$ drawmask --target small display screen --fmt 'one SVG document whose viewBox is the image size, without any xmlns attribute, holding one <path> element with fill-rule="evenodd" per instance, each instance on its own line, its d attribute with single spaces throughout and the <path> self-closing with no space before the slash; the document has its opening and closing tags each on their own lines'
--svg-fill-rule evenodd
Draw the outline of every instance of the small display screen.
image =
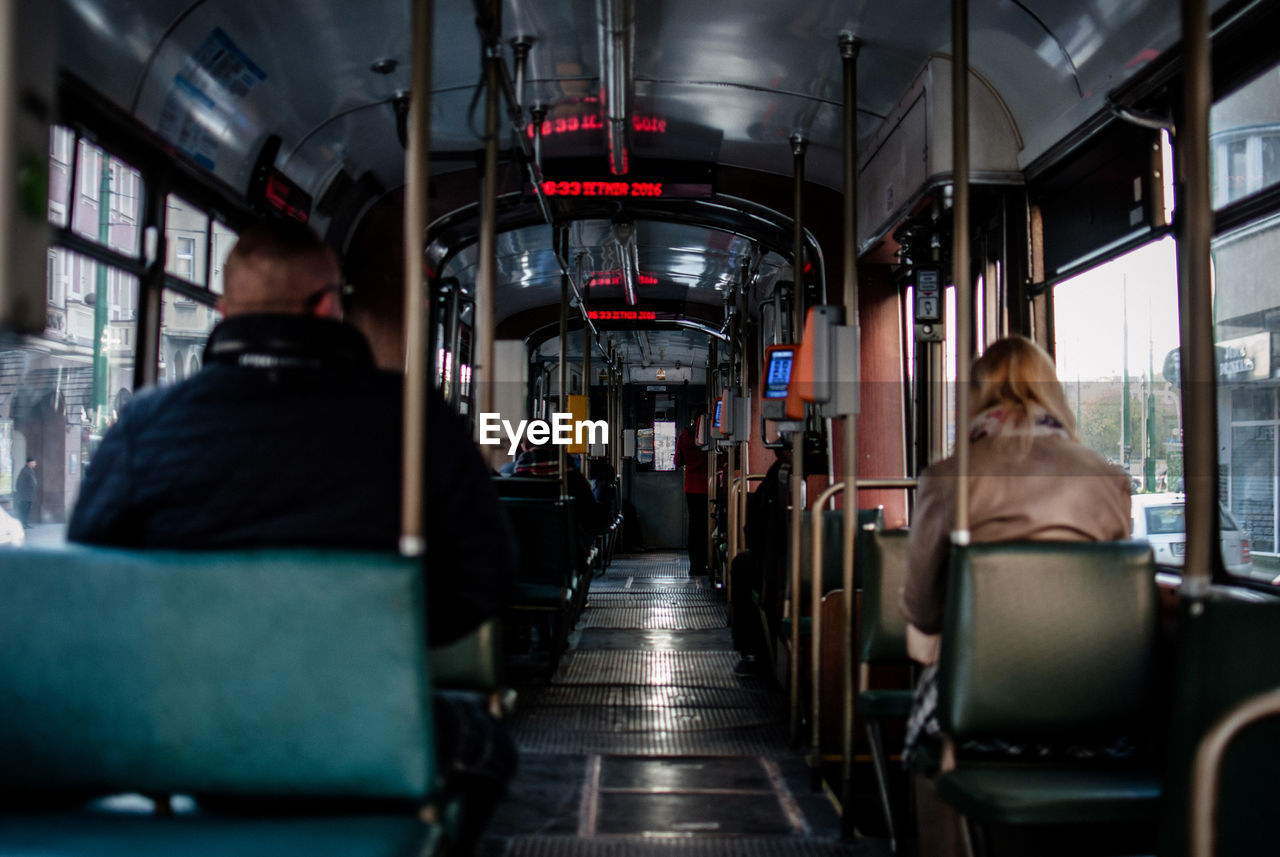
<svg viewBox="0 0 1280 857">
<path fill-rule="evenodd" d="M 723 403 L 722 401 L 716 401 L 713 420 L 713 427 L 718 429 L 721 428 L 722 407 Z"/>
<path fill-rule="evenodd" d="M 763 396 L 771 399 L 786 398 L 792 369 L 794 351 L 790 349 L 776 349 L 770 351 L 766 372 Z"/>
</svg>

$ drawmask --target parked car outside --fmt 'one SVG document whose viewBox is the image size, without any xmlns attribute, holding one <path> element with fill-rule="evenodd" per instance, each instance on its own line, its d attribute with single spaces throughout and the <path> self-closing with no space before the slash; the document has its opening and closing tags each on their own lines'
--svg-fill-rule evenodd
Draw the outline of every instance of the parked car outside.
<svg viewBox="0 0 1280 857">
<path fill-rule="evenodd" d="M 1149 542 L 1152 546 L 1157 564 L 1162 566 L 1181 567 L 1185 564 L 1186 530 L 1185 517 L 1185 495 L 1180 493 L 1154 493 L 1132 495 L 1131 518 L 1132 538 Z M 1248 533 L 1241 527 L 1229 511 L 1219 506 L 1219 521 L 1223 561 L 1228 571 L 1235 575 L 1254 577 Z"/>
<path fill-rule="evenodd" d="M 24 545 L 26 540 L 26 534 L 21 524 L 15 517 L 0 507 L 0 547 L 19 547 Z"/>
</svg>

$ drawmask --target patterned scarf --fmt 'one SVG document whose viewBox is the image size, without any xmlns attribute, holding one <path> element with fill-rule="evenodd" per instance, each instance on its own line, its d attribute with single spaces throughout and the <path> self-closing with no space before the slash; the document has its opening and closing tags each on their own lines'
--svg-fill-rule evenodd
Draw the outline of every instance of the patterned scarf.
<svg viewBox="0 0 1280 857">
<path fill-rule="evenodd" d="M 997 437 L 1008 434 L 1029 434 L 1033 437 L 1048 436 L 1070 437 L 1067 430 L 1057 419 L 1042 409 L 1034 409 L 1029 413 L 1032 418 L 1029 429 L 1022 414 L 1002 406 L 997 405 L 981 411 L 971 419 L 969 437 L 971 442 L 987 437 Z"/>
</svg>

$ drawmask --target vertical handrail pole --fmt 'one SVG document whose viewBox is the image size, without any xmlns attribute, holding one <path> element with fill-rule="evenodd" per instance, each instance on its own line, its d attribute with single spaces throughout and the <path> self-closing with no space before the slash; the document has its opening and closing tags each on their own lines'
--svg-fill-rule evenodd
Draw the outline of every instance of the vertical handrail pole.
<svg viewBox="0 0 1280 857">
<path fill-rule="evenodd" d="M 589 404 L 592 362 L 592 330 L 590 324 L 584 324 L 582 334 L 582 373 L 583 377 L 582 386 L 582 394 L 588 397 L 588 413 L 582 416 L 589 419 Z M 582 314 L 589 319 L 590 305 L 590 289 L 583 276 L 584 253 L 578 255 L 578 278 L 582 289 L 581 294 Z M 589 459 L 589 450 L 587 455 Z"/>
<path fill-rule="evenodd" d="M 793 434 L 792 447 L 790 542 L 790 602 L 791 622 L 789 674 L 790 738 L 793 745 L 799 740 L 800 722 L 799 674 L 800 668 L 800 617 L 803 600 L 801 593 L 801 541 L 804 500 L 804 431 Z M 793 342 L 800 343 L 803 326 L 804 302 L 804 241 L 803 210 L 804 158 L 807 141 L 798 134 L 791 138 L 794 167 L 794 245 Z"/>
<path fill-rule="evenodd" d="M 495 400 L 494 379 L 496 366 L 495 321 L 497 266 L 497 220 L 499 99 L 503 84 L 503 63 L 499 38 L 502 5 L 500 0 L 489 0 L 489 12 L 493 30 L 486 35 L 485 54 L 485 82 L 484 168 L 480 201 L 481 223 L 473 328 L 472 377 L 478 391 L 477 413 L 493 413 Z"/>
<path fill-rule="evenodd" d="M 406 155 L 406 196 L 404 226 L 405 356 L 405 381 L 403 395 L 403 469 L 400 550 L 404 556 L 421 556 L 425 551 L 424 529 L 426 477 L 425 469 L 427 385 L 425 265 L 430 134 L 432 0 L 415 0 L 412 7 L 412 31 L 411 88 Z"/>
<path fill-rule="evenodd" d="M 969 543 L 969 503 L 967 479 L 969 472 L 969 429 L 970 415 L 969 392 L 972 344 L 973 297 L 970 285 L 969 232 L 970 193 L 969 182 L 968 12 L 967 0 L 953 0 L 952 15 L 953 65 L 952 69 L 953 171 L 954 178 L 952 256 L 957 308 L 956 318 L 957 364 L 955 455 L 957 476 L 956 518 L 951 538 L 954 545 L 964 545 Z"/>
<path fill-rule="evenodd" d="M 738 326 L 741 343 L 741 370 L 738 377 L 739 381 L 736 394 L 749 410 L 752 404 L 748 398 L 747 378 L 748 374 L 746 326 L 744 322 L 748 302 L 749 276 L 748 269 L 744 266 L 740 273 L 740 285 L 735 299 L 738 306 Z M 739 467 L 742 475 L 740 492 L 738 496 L 736 536 L 740 547 L 745 544 L 746 509 L 749 490 L 748 474 L 750 473 L 750 446 L 748 437 L 743 437 L 740 442 Z M 752 422 L 748 411 L 748 419 L 735 420 L 750 429 Z"/>
<path fill-rule="evenodd" d="M 708 563 L 711 564 L 716 546 L 712 535 L 714 528 L 711 524 L 714 516 L 712 511 L 718 503 L 718 489 L 716 459 L 716 447 L 712 433 L 712 420 L 715 396 L 714 383 L 719 363 L 719 339 L 711 338 L 709 345 L 709 355 L 706 370 L 705 412 L 706 435 L 708 443 L 707 457 L 708 525 L 707 531 Z M 733 623 L 732 606 L 732 580 L 729 572 L 730 558 L 726 555 L 726 566 L 723 570 L 727 599 L 730 605 L 729 623 Z"/>
<path fill-rule="evenodd" d="M 727 555 L 730 566 L 739 551 L 738 538 L 736 478 L 738 452 L 737 443 L 731 441 L 728 445 L 727 459 L 726 496 Z M 735 381 L 740 348 L 737 318 L 736 312 L 730 321 L 729 330 L 729 373 L 725 383 L 725 388 L 732 397 L 735 391 Z M 730 421 L 730 412 L 727 406 L 722 415 L 722 428 Z"/>
<path fill-rule="evenodd" d="M 460 386 L 461 374 L 459 357 L 461 348 L 461 319 L 463 302 L 460 283 L 455 283 L 450 289 L 450 368 L 450 383 L 449 396 L 450 404 L 456 408 L 460 398 Z"/>
<path fill-rule="evenodd" d="M 844 73 L 844 134 L 843 255 L 845 324 L 856 329 L 859 325 L 859 286 L 857 273 L 857 207 L 858 193 L 857 170 L 857 63 L 861 42 L 847 32 L 838 38 Z M 842 505 L 844 514 L 842 584 L 845 595 L 843 605 L 845 625 L 842 637 L 843 675 L 842 694 L 842 833 L 847 838 L 853 834 L 852 794 L 854 721 L 856 684 L 854 563 L 857 520 L 857 492 L 846 491 Z M 857 417 L 853 414 L 844 415 L 843 484 L 849 486 L 857 485 Z M 818 620 L 815 607 L 814 632 L 816 637 Z M 815 753 L 817 749 L 817 728 L 814 729 Z M 841 383 L 857 383 L 860 379 L 854 378 Z M 815 692 L 815 722 L 817 718 L 817 696 Z"/>
<path fill-rule="evenodd" d="M 567 351 L 570 275 L 566 267 L 562 268 L 561 279 L 561 291 L 558 352 L 558 412 L 563 413 L 567 411 L 568 397 L 568 368 Z M 568 497 L 568 463 L 567 450 L 564 445 L 557 445 L 558 465 L 561 498 Z M 568 228 L 560 228 L 560 238 L 564 259 L 568 254 Z"/>
<path fill-rule="evenodd" d="M 821 725 L 821 614 L 823 581 L 821 571 L 825 560 L 823 538 L 825 523 L 823 508 L 830 499 L 845 491 L 846 482 L 838 482 L 821 493 L 813 505 L 813 514 L 811 518 L 811 542 L 812 564 L 815 571 L 811 579 L 810 593 L 811 625 L 811 720 L 810 765 L 815 787 L 820 783 L 822 761 L 820 735 Z M 849 497 L 845 498 L 846 505 L 853 501 Z M 845 754 L 850 753 L 850 748 L 845 746 Z M 846 813 L 851 820 L 852 814 Z"/>
<path fill-rule="evenodd" d="M 1217 477 L 1217 404 L 1212 382 L 1215 367 L 1214 316 L 1210 277 L 1213 216 L 1210 185 L 1209 116 L 1212 99 L 1210 56 L 1209 16 L 1205 0 L 1181 0 L 1183 42 L 1185 53 L 1184 117 L 1176 129 L 1182 193 L 1177 200 L 1175 217 L 1182 227 L 1178 239 L 1183 418 L 1187 444 L 1185 450 L 1186 525 L 1187 539 L 1183 588 L 1197 595 L 1209 582 L 1216 543 L 1210 536 L 1216 531 Z"/>
</svg>

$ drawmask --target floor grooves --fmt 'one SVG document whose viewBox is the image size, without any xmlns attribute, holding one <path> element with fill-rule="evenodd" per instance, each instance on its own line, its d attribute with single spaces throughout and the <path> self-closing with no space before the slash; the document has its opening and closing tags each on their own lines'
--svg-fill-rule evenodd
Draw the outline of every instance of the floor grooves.
<svg viewBox="0 0 1280 857">
<path fill-rule="evenodd" d="M 774 682 L 735 675 L 738 657 L 733 648 L 722 597 L 703 581 L 689 578 L 684 553 L 652 553 L 620 557 L 593 582 L 586 608 L 555 677 L 524 688 L 509 727 L 521 751 L 521 771 L 488 828 L 480 853 L 508 857 L 648 857 L 652 855 L 791 857 L 888 854 L 874 842 L 840 843 L 837 816 L 825 796 L 810 791 L 804 758 L 788 746 L 786 699 Z"/>
</svg>

